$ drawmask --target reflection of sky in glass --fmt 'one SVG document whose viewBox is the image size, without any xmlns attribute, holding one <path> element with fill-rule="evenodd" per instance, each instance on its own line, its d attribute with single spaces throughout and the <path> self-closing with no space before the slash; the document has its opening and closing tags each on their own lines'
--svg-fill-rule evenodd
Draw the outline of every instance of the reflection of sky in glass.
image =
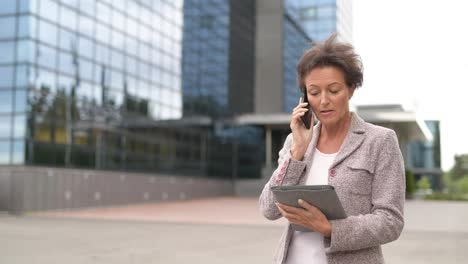
<svg viewBox="0 0 468 264">
<path fill-rule="evenodd" d="M 15 164 L 24 164 L 25 152 L 25 144 L 24 140 L 15 140 L 17 141 L 13 141 L 13 150 L 12 163 Z"/>
<path fill-rule="evenodd" d="M 14 118 L 14 126 L 13 137 L 16 138 L 24 138 L 26 134 L 26 115 L 15 115 Z"/>
<path fill-rule="evenodd" d="M 1 121 L 0 141 L 12 137 L 23 138 L 26 133 L 27 90 L 39 97 L 40 88 L 50 89 L 46 104 L 53 102 L 59 89 L 64 90 L 68 97 L 79 79 L 79 84 L 75 89 L 78 107 L 90 107 L 92 101 L 100 108 L 105 98 L 114 104 L 112 109 L 118 116 L 123 106 L 125 85 L 129 94 L 138 101 L 149 100 L 149 116 L 156 119 L 165 118 L 180 118 L 182 113 L 181 76 L 182 38 L 182 1 L 113 1 L 77 0 L 62 1 L 46 0 L 22 0 L 20 1 L 4 1 L 0 6 L 0 77 L 0 113 L 4 114 Z M 12 142 L 13 153 L 12 160 L 21 163 L 24 158 L 24 146 L 14 147 Z M 150 5 L 153 9 L 142 6 L 142 2 Z M 3 121 L 9 118 L 10 122 Z"/>
<path fill-rule="evenodd" d="M 15 43 L 12 41 L 4 41 L 0 42 L 0 63 L 12 63 L 14 59 L 14 47 Z"/>
<path fill-rule="evenodd" d="M 26 111 L 27 98 L 27 94 L 26 90 L 16 90 L 15 93 L 15 107 L 14 111 L 17 113 L 21 113 Z"/>
<path fill-rule="evenodd" d="M 13 66 L 0 66 L 0 77 L 1 75 L 0 82 L 0 88 L 5 87 L 5 88 L 10 87 L 13 83 L 13 75 L 14 77 L 13 70 Z M 0 53 L 2 52 L 1 45 L 0 43 Z"/>
<path fill-rule="evenodd" d="M 298 28 L 289 18 L 284 20 L 283 29 L 284 27 L 283 54 L 283 76 L 284 98 L 284 106 L 283 111 L 290 112 L 298 103 L 301 94 L 296 81 L 296 66 L 299 59 L 305 50 L 310 47 L 310 40 L 304 33 L 303 28 Z"/>
<path fill-rule="evenodd" d="M 227 109 L 228 103 L 228 97 L 229 51 L 229 39 L 228 35 L 229 29 L 229 1 L 221 2 L 208 6 L 202 4 L 195 1 L 184 1 L 184 15 L 183 72 L 184 114 L 188 115 L 199 114 L 211 114 L 218 113 L 222 115 L 222 109 Z"/>
<path fill-rule="evenodd" d="M 0 113 L 8 113 L 12 112 L 12 91 L 1 91 L 0 89 Z"/>
<path fill-rule="evenodd" d="M 0 26 L 1 24 L 0 31 L 0 39 L 3 39 L 14 38 L 15 34 L 15 25 L 16 21 L 15 17 L 0 17 Z"/>
<path fill-rule="evenodd" d="M 16 12 L 16 1 L 2 1 L 2 4 L 0 6 L 0 14 L 12 14 Z"/>
<path fill-rule="evenodd" d="M 336 4 L 336 0 L 284 0 L 286 8 L 291 15 L 298 21 L 312 39 L 316 41 L 322 41 L 328 37 L 332 32 L 336 31 L 336 27 L 337 19 L 336 15 L 337 9 Z"/>
<path fill-rule="evenodd" d="M 10 138 L 11 134 L 11 116 L 0 116 L 0 139 L 3 138 Z M 11 103 L 11 98 L 10 101 Z M 11 109 L 10 110 L 11 112 Z"/>
<path fill-rule="evenodd" d="M 0 139 L 0 164 L 8 164 L 10 160 L 10 142 L 8 141 L 1 141 Z M 0 127 L 2 126 L 0 123 Z"/>
</svg>

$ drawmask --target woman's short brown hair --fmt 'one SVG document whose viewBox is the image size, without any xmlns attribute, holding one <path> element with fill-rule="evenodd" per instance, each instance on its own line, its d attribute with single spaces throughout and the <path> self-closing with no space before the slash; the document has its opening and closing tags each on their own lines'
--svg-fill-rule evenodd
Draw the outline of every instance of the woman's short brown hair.
<svg viewBox="0 0 468 264">
<path fill-rule="evenodd" d="M 298 63 L 296 68 L 297 76 L 297 82 L 301 90 L 304 91 L 305 87 L 304 79 L 309 72 L 318 67 L 331 66 L 337 67 L 343 71 L 346 83 L 351 88 L 357 88 L 362 86 L 363 78 L 363 68 L 360 56 L 356 54 L 352 45 L 351 44 L 336 42 L 337 35 L 336 33 L 332 35 L 322 43 L 315 44 L 313 47 L 304 52 Z"/>
</svg>

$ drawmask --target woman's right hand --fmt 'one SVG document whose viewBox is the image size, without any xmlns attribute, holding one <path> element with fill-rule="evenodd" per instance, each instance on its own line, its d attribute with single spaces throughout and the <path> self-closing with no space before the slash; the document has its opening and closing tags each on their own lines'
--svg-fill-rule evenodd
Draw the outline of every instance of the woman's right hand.
<svg viewBox="0 0 468 264">
<path fill-rule="evenodd" d="M 311 125 L 310 130 L 306 128 L 301 118 L 308 110 L 307 106 L 308 102 L 302 102 L 302 96 L 299 103 L 293 110 L 290 126 L 293 136 L 293 144 L 291 149 L 291 153 L 294 159 L 298 160 L 302 160 L 304 156 L 310 142 L 312 138 L 313 133 L 314 115 L 311 115 Z"/>
</svg>

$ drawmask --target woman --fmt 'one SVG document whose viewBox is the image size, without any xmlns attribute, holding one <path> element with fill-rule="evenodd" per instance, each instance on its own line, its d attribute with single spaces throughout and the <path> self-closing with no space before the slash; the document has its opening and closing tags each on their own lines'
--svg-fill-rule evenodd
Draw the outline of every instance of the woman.
<svg viewBox="0 0 468 264">
<path fill-rule="evenodd" d="M 334 34 L 322 44 L 318 44 L 303 54 L 297 66 L 297 80 L 302 91 L 307 90 L 308 102 L 301 102 L 294 108 L 290 125 L 292 132 L 286 139 L 283 147 L 279 154 L 278 166 L 263 190 L 259 200 L 260 209 L 266 218 L 273 220 L 284 217 L 290 222 L 281 239 L 275 258 L 275 263 L 295 264 L 300 263 L 384 263 L 380 245 L 396 240 L 399 236 L 404 226 L 403 212 L 405 188 L 403 161 L 395 131 L 367 123 L 349 109 L 349 101 L 356 89 L 362 85 L 363 76 L 360 58 L 351 45 L 337 42 Z M 271 186 L 284 185 L 314 185 L 327 184 L 334 186 L 348 217 L 340 220 L 328 220 L 321 211 L 304 201 L 298 201 L 302 208 L 296 208 L 277 203 L 270 189 Z M 309 103 L 318 119 L 317 124 L 311 130 L 305 127 L 301 118 L 307 110 Z M 314 232 L 294 231 L 291 227 L 291 223 L 304 226 Z"/>
</svg>

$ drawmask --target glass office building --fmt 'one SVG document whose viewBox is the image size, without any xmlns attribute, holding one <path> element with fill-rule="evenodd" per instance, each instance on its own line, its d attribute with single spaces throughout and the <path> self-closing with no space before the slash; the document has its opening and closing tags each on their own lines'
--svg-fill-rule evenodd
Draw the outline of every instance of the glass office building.
<svg viewBox="0 0 468 264">
<path fill-rule="evenodd" d="M 305 50 L 312 47 L 313 43 L 312 41 L 299 24 L 294 20 L 292 15 L 289 14 L 288 10 L 285 10 L 284 28 L 283 53 L 283 68 L 284 108 L 284 112 L 289 113 L 298 103 L 298 98 L 302 95 L 296 81 L 296 66 L 300 58 Z"/>
<path fill-rule="evenodd" d="M 184 104 L 184 116 L 195 116 L 199 115 L 216 116 L 226 116 L 228 113 L 229 73 L 229 49 L 230 7 L 228 1 L 214 1 L 208 5 L 200 1 L 189 1 L 184 2 L 184 25 L 183 58 L 183 82 Z"/>
<path fill-rule="evenodd" d="M 200 117 L 208 117 L 212 124 L 204 129 L 211 136 L 208 158 L 209 162 L 207 169 L 208 173 L 219 175 L 247 177 L 258 177 L 263 161 L 263 131 L 260 127 L 248 126 L 233 126 L 229 121 L 233 116 L 243 113 L 249 113 L 253 111 L 255 48 L 255 7 L 256 1 L 237 1 L 217 0 L 208 2 L 193 0 L 185 0 L 184 6 L 183 59 L 182 67 L 183 107 L 183 118 Z"/>
<path fill-rule="evenodd" d="M 264 162 L 264 132 L 261 126 L 233 126 L 229 121 L 237 115 L 254 112 L 256 1 L 240 1 L 218 0 L 207 2 L 192 0 L 113 0 L 7 0 L 0 7 L 0 164 L 31 165 L 112 170 L 160 172 L 194 175 L 211 175 L 225 177 L 257 177 Z M 310 40 L 290 15 L 283 13 L 284 21 L 283 59 L 285 112 L 289 112 L 300 94 L 295 81 L 295 64 Z M 201 122 L 195 117 L 208 117 L 208 123 Z"/>
<path fill-rule="evenodd" d="M 352 43 L 352 1 L 344 0 L 285 0 L 285 8 L 289 9 L 295 20 L 299 22 L 310 37 L 315 41 L 323 41 L 332 33 L 337 32 L 340 39 L 346 42 Z"/>
<path fill-rule="evenodd" d="M 182 114 L 181 64 L 182 48 L 181 44 L 183 20 L 182 1 L 124 1 L 96 0 L 66 1 L 44 0 L 23 0 L 19 1 L 4 1 L 0 7 L 0 73 L 2 77 L 0 81 L 0 164 L 27 164 L 114 169 L 140 168 L 149 169 L 165 159 L 176 155 L 170 140 L 162 140 L 158 137 L 148 137 L 151 129 L 142 129 L 132 123 L 181 118 Z M 158 134 L 168 134 L 169 138 L 186 136 L 160 129 Z"/>
<path fill-rule="evenodd" d="M 427 176 L 431 183 L 431 187 L 434 189 L 441 189 L 441 175 L 434 173 L 434 171 L 440 170 L 441 166 L 440 132 L 440 122 L 435 120 L 426 120 L 424 121 L 433 136 L 433 141 L 413 141 L 408 144 L 407 149 L 409 155 L 407 165 L 410 168 L 417 168 L 415 175 L 418 181 L 422 176 Z"/>
</svg>

